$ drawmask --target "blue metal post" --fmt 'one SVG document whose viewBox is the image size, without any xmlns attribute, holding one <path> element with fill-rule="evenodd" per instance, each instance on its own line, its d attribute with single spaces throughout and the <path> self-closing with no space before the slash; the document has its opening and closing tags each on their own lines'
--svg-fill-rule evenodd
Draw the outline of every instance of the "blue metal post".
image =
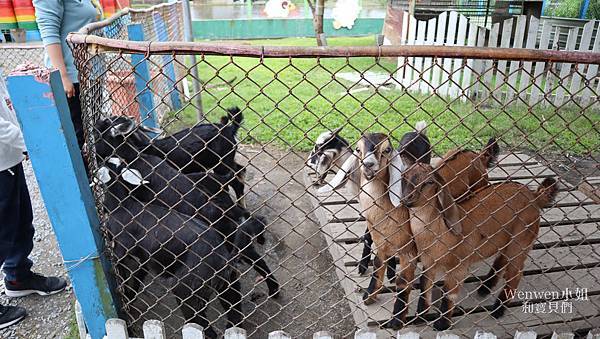
<svg viewBox="0 0 600 339">
<path fill-rule="evenodd" d="M 149 127 L 158 127 L 158 123 L 154 106 L 152 93 L 150 90 L 150 74 L 147 60 L 145 55 L 139 54 L 134 54 L 131 56 L 134 67 L 134 73 L 136 92 L 136 100 L 138 104 L 140 112 L 140 118 L 143 124 Z M 140 24 L 129 24 L 127 27 L 129 40 L 136 41 L 144 41 L 144 37 L 143 26 Z"/>
<path fill-rule="evenodd" d="M 589 0 L 583 0 L 583 3 L 580 10 L 579 17 L 580 19 L 584 19 L 586 18 L 586 14 L 588 10 L 589 6 Z"/>
<path fill-rule="evenodd" d="M 176 87 L 176 79 L 175 68 L 173 63 L 174 57 L 170 55 L 163 55 L 163 70 L 165 73 L 167 80 L 167 88 L 172 91 L 170 93 L 171 104 L 173 110 L 180 110 L 182 106 L 179 94 Z M 156 11 L 153 15 L 153 20 L 155 32 L 158 40 L 164 42 L 168 41 L 168 35 L 167 28 L 161 15 Z"/>
<path fill-rule="evenodd" d="M 42 68 L 13 74 L 8 77 L 8 89 L 22 129 L 26 144 L 51 223 L 53 227 L 75 294 L 82 307 L 84 316 L 89 332 L 93 339 L 104 337 L 106 320 L 117 316 L 114 300 L 108 285 L 108 268 L 101 259 L 102 239 L 98 230 L 99 222 L 84 166 L 77 143 L 64 90 L 59 72 Z"/>
</svg>

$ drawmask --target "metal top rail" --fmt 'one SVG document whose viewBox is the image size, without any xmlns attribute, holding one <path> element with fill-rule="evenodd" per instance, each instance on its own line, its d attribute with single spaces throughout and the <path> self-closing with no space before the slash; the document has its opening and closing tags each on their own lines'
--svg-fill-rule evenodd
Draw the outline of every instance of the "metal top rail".
<svg viewBox="0 0 600 339">
<path fill-rule="evenodd" d="M 181 2 L 176 0 L 175 2 L 171 2 L 163 3 L 146 8 L 140 9 L 130 8 L 128 7 L 116 13 L 107 19 L 91 23 L 86 25 L 79 30 L 78 33 L 85 34 L 90 34 L 95 30 L 109 26 L 117 20 L 122 17 L 128 14 L 135 13 L 140 13 L 138 14 L 146 13 L 150 13 L 161 10 L 163 8 L 172 6 Z"/>
<path fill-rule="evenodd" d="M 129 41 L 112 39 L 78 33 L 71 33 L 66 39 L 71 43 L 92 45 L 92 53 L 112 52 L 166 54 L 184 54 L 233 55 L 239 56 L 272 58 L 291 57 L 297 58 L 314 57 L 329 58 L 338 57 L 428 57 L 508 60 L 537 61 L 554 61 L 578 63 L 600 63 L 600 53 L 590 52 L 500 48 L 456 47 L 452 46 L 390 46 L 330 47 L 280 46 L 263 46 L 229 45 L 199 42 L 179 42 Z"/>
</svg>

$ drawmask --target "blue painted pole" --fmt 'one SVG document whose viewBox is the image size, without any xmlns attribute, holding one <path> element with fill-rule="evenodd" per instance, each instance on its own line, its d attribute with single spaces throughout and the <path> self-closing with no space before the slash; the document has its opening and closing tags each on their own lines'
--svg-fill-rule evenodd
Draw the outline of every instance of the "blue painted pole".
<svg viewBox="0 0 600 339">
<path fill-rule="evenodd" d="M 547 1 L 549 0 L 543 0 L 541 14 L 541 16 L 544 16 L 545 10 L 547 5 Z"/>
<path fill-rule="evenodd" d="M 166 76 L 167 86 L 170 91 L 171 108 L 176 111 L 181 109 L 182 106 L 179 94 L 177 90 L 176 83 L 176 79 L 175 68 L 173 63 L 174 57 L 171 55 L 163 55 L 163 62 L 162 69 Z M 164 42 L 168 41 L 168 31 L 163 19 L 159 13 L 155 12 L 153 15 L 153 20 L 155 32 L 158 40 Z"/>
<path fill-rule="evenodd" d="M 589 1 L 591 0 L 583 0 L 583 3 L 580 10 L 579 18 L 581 19 L 585 19 L 586 17 L 587 12 L 589 7 Z"/>
<path fill-rule="evenodd" d="M 109 288 L 108 267 L 100 257 L 102 253 L 103 240 L 98 230 L 99 222 L 84 166 L 77 143 L 64 90 L 59 72 L 41 68 L 11 74 L 8 78 L 8 89 L 22 129 L 26 144 L 47 211 L 55 234 L 76 296 L 82 307 L 84 317 L 89 333 L 93 339 L 102 338 L 105 332 L 105 323 L 107 319 L 116 317 L 115 299 Z"/>
<path fill-rule="evenodd" d="M 158 120 L 156 116 L 155 108 L 153 102 L 153 96 L 150 90 L 150 74 L 147 60 L 145 55 L 139 54 L 134 54 L 131 56 L 134 69 L 134 73 L 136 92 L 136 100 L 138 104 L 140 113 L 140 118 L 143 124 L 149 127 L 158 127 Z M 127 27 L 129 40 L 134 41 L 144 41 L 144 37 L 143 26 L 140 24 L 129 24 Z"/>
</svg>

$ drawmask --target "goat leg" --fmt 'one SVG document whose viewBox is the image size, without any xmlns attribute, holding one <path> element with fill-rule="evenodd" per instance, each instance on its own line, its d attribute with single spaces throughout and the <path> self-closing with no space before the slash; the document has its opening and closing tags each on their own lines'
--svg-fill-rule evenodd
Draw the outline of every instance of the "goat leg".
<svg viewBox="0 0 600 339">
<path fill-rule="evenodd" d="M 510 245 L 506 250 L 507 253 L 515 253 L 517 250 L 522 252 L 510 261 L 505 269 L 505 286 L 498 296 L 493 308 L 491 315 L 496 319 L 504 315 L 507 308 L 506 303 L 510 300 L 518 286 L 522 277 L 522 270 L 529 251 L 523 251 L 517 246 Z"/>
<path fill-rule="evenodd" d="M 195 286 L 186 284 L 186 281 L 191 283 L 190 279 L 181 279 L 177 285 L 173 288 L 173 292 L 179 301 L 185 322 L 196 323 L 204 328 L 204 333 L 207 338 L 218 338 L 217 334 L 211 326 L 210 326 L 205 313 L 207 303 L 205 299 L 197 295 L 198 291 L 194 292 L 190 286 Z"/>
<path fill-rule="evenodd" d="M 477 290 L 478 294 L 482 297 L 489 295 L 500 279 L 502 275 L 505 266 L 507 265 L 508 261 L 506 255 L 500 254 L 495 260 L 492 267 L 484 279 L 481 285 Z"/>
<path fill-rule="evenodd" d="M 385 273 L 385 267 L 383 264 L 388 258 L 381 259 L 377 255 L 374 260 L 374 269 L 370 283 L 366 291 L 363 296 L 363 300 L 365 305 L 369 305 L 375 302 L 383 284 L 384 277 Z"/>
<path fill-rule="evenodd" d="M 279 292 L 280 292 L 278 281 L 276 279 L 268 266 L 264 260 L 256 251 L 252 246 L 248 246 L 243 252 L 242 259 L 246 262 L 252 265 L 255 270 L 265 279 L 269 292 L 269 296 L 276 299 L 280 296 Z"/>
<path fill-rule="evenodd" d="M 425 268 L 421 275 L 420 280 L 420 288 L 421 292 L 419 298 L 417 309 L 417 316 L 424 316 L 428 312 L 431 305 L 433 285 L 435 276 L 435 272 L 433 272 L 432 268 Z"/>
<path fill-rule="evenodd" d="M 360 261 L 359 260 L 358 271 L 360 275 L 364 275 L 366 273 L 371 257 L 373 240 L 368 228 L 367 228 L 363 237 L 363 241 L 364 245 Z"/>
<path fill-rule="evenodd" d="M 227 312 L 227 321 L 228 319 L 227 327 L 240 326 L 243 320 L 242 301 L 241 284 L 236 274 L 232 274 L 234 280 L 235 279 L 227 289 L 219 295 L 219 300 L 222 306 Z"/>
<path fill-rule="evenodd" d="M 433 323 L 433 328 L 438 331 L 443 331 L 449 329 L 451 326 L 451 322 L 455 304 L 455 300 L 457 299 L 458 295 L 458 289 L 459 285 L 458 280 L 448 274 L 444 283 L 443 294 L 442 300 L 440 308 L 440 314 L 437 320 Z"/>
<path fill-rule="evenodd" d="M 383 326 L 390 329 L 398 330 L 402 328 L 406 322 L 406 318 L 408 311 L 408 300 L 414 278 L 415 267 L 414 266 L 414 261 L 408 255 L 400 255 L 400 262 L 401 272 L 396 278 L 396 286 L 397 294 L 393 309 L 392 318 Z M 391 257 L 389 260 L 395 259 L 395 257 Z"/>
</svg>

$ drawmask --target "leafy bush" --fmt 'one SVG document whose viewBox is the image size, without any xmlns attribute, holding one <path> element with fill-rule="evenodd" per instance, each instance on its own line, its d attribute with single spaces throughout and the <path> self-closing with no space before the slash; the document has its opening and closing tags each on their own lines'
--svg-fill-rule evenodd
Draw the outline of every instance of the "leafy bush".
<svg viewBox="0 0 600 339">
<path fill-rule="evenodd" d="M 544 15 L 549 16 L 571 18 L 579 18 L 580 7 L 582 6 L 582 0 L 559 0 L 555 2 L 550 2 L 544 12 Z M 598 2 L 598 0 L 593 1 Z"/>
</svg>

